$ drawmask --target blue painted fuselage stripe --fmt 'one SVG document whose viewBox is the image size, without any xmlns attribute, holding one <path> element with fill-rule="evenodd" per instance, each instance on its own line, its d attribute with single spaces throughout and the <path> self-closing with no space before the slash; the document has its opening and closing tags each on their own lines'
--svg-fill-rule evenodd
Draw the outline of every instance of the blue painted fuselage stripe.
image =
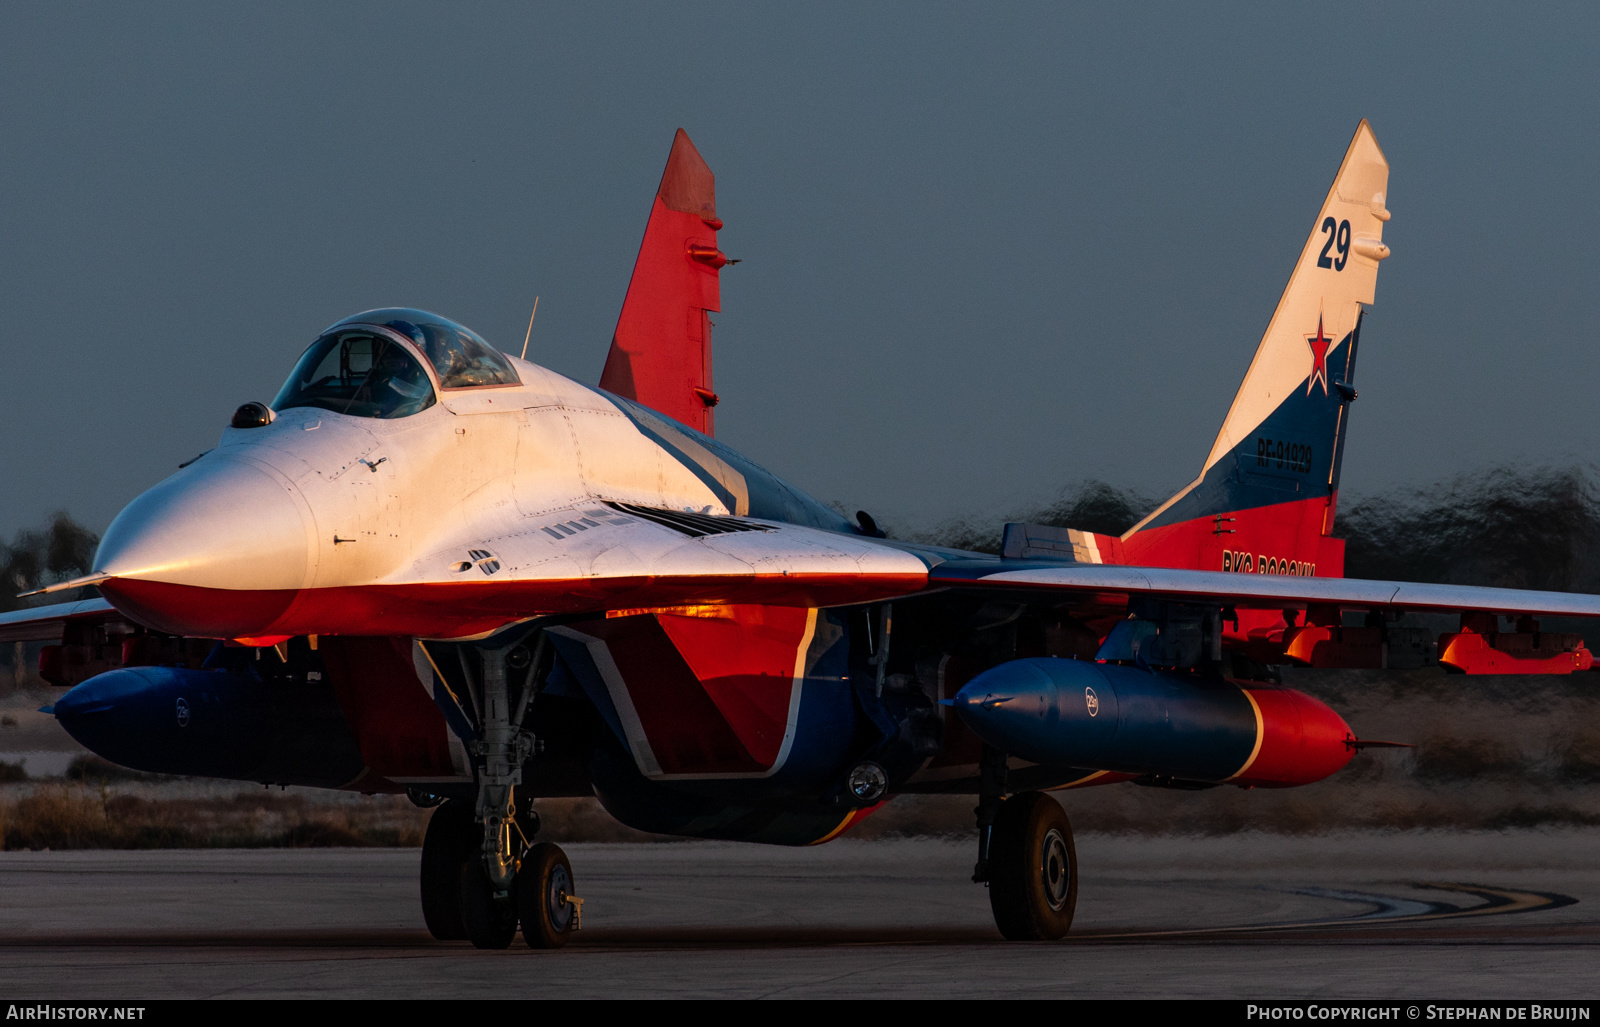
<svg viewBox="0 0 1600 1027">
<path fill-rule="evenodd" d="M 601 391 L 635 426 L 641 433 L 661 447 L 710 488 L 730 511 L 736 511 L 736 498 L 708 467 L 704 466 L 687 453 L 667 434 L 656 429 L 650 422 L 658 421 L 665 423 L 714 455 L 743 476 L 748 490 L 749 517 L 854 533 L 852 523 L 839 513 L 718 441 L 672 419 L 624 398 Z"/>
<path fill-rule="evenodd" d="M 1343 401 L 1334 383 L 1351 381 L 1360 328 L 1359 319 L 1355 328 L 1327 353 L 1328 389 L 1307 377 L 1250 435 L 1208 469 L 1203 479 L 1144 527 L 1145 531 L 1232 511 L 1248 510 L 1328 495 L 1337 490 L 1344 438 L 1348 430 L 1348 403 Z"/>
</svg>

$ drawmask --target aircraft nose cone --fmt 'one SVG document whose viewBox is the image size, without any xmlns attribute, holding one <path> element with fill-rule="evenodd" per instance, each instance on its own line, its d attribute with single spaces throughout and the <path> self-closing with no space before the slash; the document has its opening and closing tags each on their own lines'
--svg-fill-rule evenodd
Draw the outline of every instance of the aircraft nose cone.
<svg viewBox="0 0 1600 1027">
<path fill-rule="evenodd" d="M 114 520 L 96 552 L 95 571 L 113 576 L 99 586 L 108 600 L 129 616 L 154 628 L 178 634 L 214 637 L 237 637 L 261 633 L 283 612 L 306 582 L 312 555 L 313 523 L 292 482 L 260 464 L 213 453 L 139 496 Z"/>
</svg>

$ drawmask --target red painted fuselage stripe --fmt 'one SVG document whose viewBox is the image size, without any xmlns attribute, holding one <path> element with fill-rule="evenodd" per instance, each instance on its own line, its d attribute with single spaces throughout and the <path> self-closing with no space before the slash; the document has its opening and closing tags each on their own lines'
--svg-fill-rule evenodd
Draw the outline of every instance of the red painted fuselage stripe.
<svg viewBox="0 0 1600 1027">
<path fill-rule="evenodd" d="M 1223 521 L 1209 516 L 1137 532 L 1123 541 L 1123 561 L 1131 565 L 1203 570 L 1329 577 L 1343 577 L 1343 541 L 1323 535 L 1325 517 L 1332 501 L 1329 497 L 1315 497 L 1228 513 Z"/>
<path fill-rule="evenodd" d="M 799 607 L 839 606 L 891 598 L 920 590 L 927 586 L 927 573 L 887 575 L 831 574 L 772 574 L 711 577 L 676 576 L 528 581 L 393 584 L 264 591 L 229 590 L 128 579 L 112 579 L 100 588 L 120 611 L 149 627 L 178 635 L 224 638 L 279 634 L 405 635 L 434 638 L 465 637 L 489 632 L 510 622 L 542 615 L 599 611 L 616 608 L 738 603 Z"/>
<path fill-rule="evenodd" d="M 605 642 L 661 772 L 666 775 L 756 773 L 768 767 L 752 755 L 710 698 L 696 674 L 652 614 L 581 623 L 575 629 Z"/>
<path fill-rule="evenodd" d="M 453 777 L 458 773 L 451 760 L 444 718 L 416 677 L 408 640 L 385 637 L 350 637 L 325 639 L 319 648 L 343 712 L 357 739 L 365 763 L 372 771 L 389 778 Z"/>
<path fill-rule="evenodd" d="M 788 726 L 798 647 L 807 632 L 808 612 L 806 608 L 739 605 L 718 608 L 721 616 L 708 617 L 659 614 L 656 618 L 711 700 L 763 771 L 775 764 Z"/>
</svg>

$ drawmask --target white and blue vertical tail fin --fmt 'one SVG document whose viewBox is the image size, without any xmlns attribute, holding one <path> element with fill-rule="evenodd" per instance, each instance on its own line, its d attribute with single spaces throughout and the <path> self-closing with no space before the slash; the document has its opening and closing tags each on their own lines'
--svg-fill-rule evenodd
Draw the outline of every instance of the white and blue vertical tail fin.
<svg viewBox="0 0 1600 1027">
<path fill-rule="evenodd" d="M 1381 236 L 1387 220 L 1388 163 L 1365 119 L 1358 126 L 1253 359 L 1197 479 L 1125 534 L 1126 559 L 1131 563 L 1233 570 L 1235 560 L 1268 561 L 1300 573 L 1342 573 L 1342 547 L 1329 540 L 1350 401 L 1354 398 L 1353 371 L 1364 304 L 1373 303 L 1379 263 L 1390 253 Z"/>
</svg>

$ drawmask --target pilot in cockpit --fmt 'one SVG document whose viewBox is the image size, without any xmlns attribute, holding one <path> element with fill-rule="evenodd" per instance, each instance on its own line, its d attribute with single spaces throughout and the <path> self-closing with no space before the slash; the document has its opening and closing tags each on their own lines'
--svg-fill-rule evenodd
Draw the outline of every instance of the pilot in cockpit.
<svg viewBox="0 0 1600 1027">
<path fill-rule="evenodd" d="M 437 397 L 425 365 L 417 360 L 410 348 L 387 334 L 394 331 L 411 340 L 437 373 L 439 386 L 446 389 L 518 385 L 520 378 L 508 358 L 469 330 L 436 315 L 410 309 L 388 308 L 353 316 L 333 326 L 306 350 L 271 407 L 279 412 L 296 407 L 314 407 L 352 416 L 389 419 L 411 416 L 434 405 Z"/>
<path fill-rule="evenodd" d="M 369 331 L 356 329 L 330 332 L 319 339 L 307 351 L 274 402 L 273 409 L 281 411 L 295 407 L 311 406 L 353 416 L 391 419 L 409 416 L 432 406 L 436 397 L 425 369 L 404 345 Z"/>
<path fill-rule="evenodd" d="M 352 398 L 352 405 L 371 403 L 376 409 L 375 416 L 386 418 L 404 417 L 417 412 L 429 405 L 432 394 L 431 384 L 422 368 L 399 346 L 381 339 L 379 351 L 365 380 Z"/>
<path fill-rule="evenodd" d="M 518 385 L 517 374 L 507 361 L 506 357 L 468 329 L 436 317 L 431 321 L 396 319 L 388 320 L 385 325 L 410 337 L 428 358 L 437 373 L 441 386 L 448 389 L 489 385 Z"/>
</svg>

